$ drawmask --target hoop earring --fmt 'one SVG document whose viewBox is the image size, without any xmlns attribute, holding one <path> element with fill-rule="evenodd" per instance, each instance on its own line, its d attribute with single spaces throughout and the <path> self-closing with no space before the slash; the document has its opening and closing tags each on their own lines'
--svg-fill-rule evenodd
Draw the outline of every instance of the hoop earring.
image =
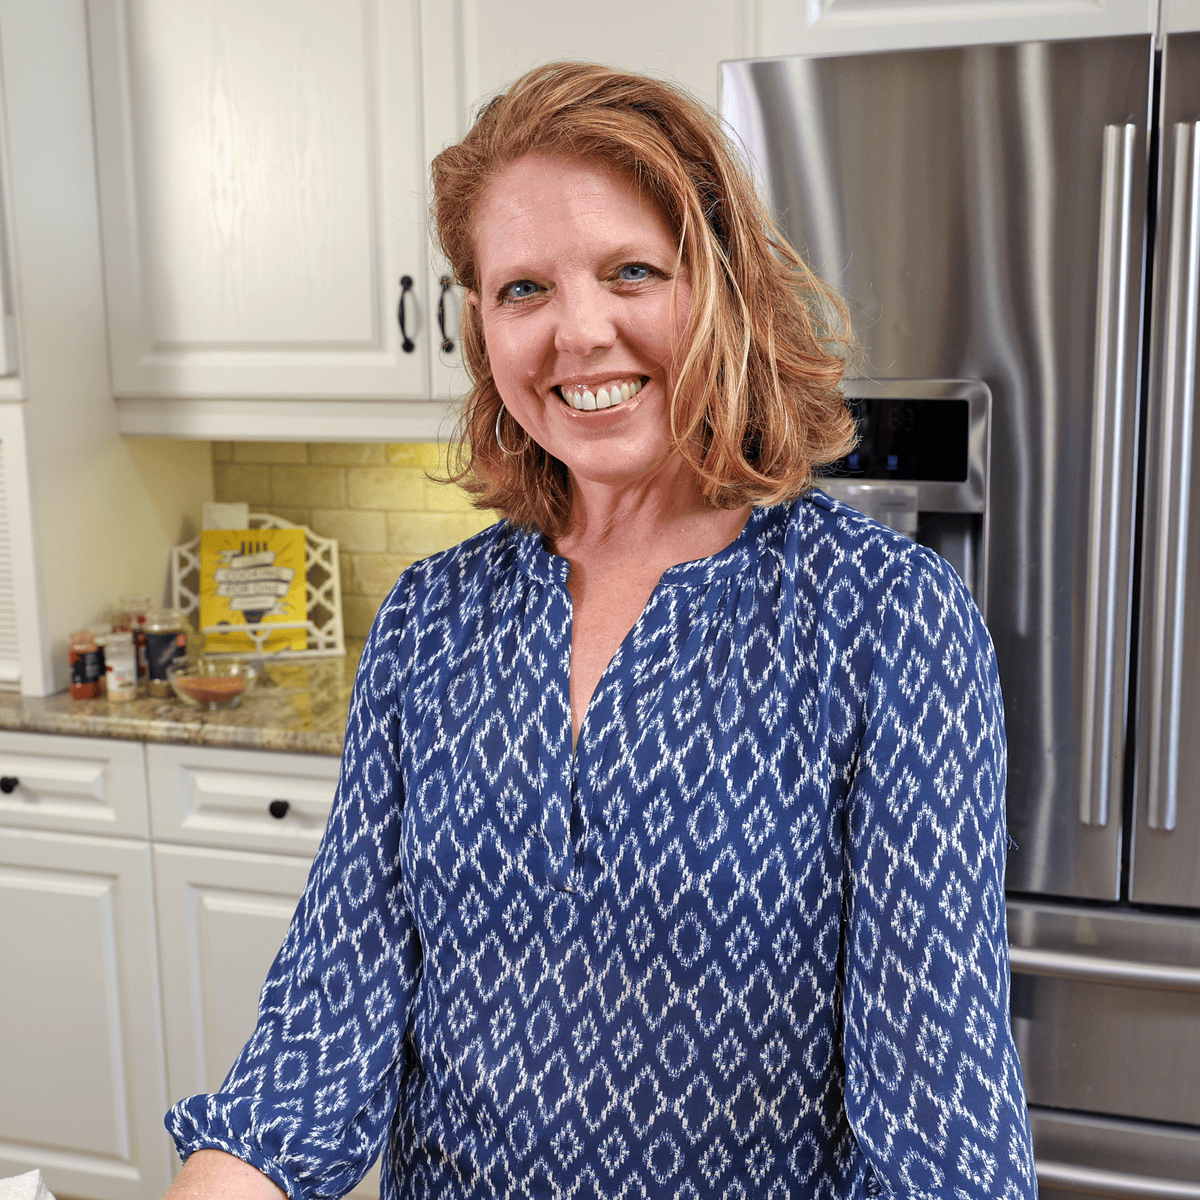
<svg viewBox="0 0 1200 1200">
<path fill-rule="evenodd" d="M 524 444 L 517 450 L 511 450 L 504 444 L 501 434 L 501 420 L 506 410 L 503 403 L 497 413 L 495 428 L 495 439 L 500 450 L 506 457 L 519 457 L 529 445 L 529 438 L 526 432 Z"/>
</svg>

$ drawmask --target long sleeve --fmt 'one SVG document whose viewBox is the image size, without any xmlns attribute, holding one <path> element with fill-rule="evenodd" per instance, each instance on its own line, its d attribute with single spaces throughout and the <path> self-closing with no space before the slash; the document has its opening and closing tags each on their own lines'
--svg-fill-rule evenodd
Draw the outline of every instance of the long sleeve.
<svg viewBox="0 0 1200 1200">
<path fill-rule="evenodd" d="M 397 751 L 399 700 L 411 653 L 404 627 L 403 579 L 379 613 L 363 653 L 352 698 L 339 782 L 329 823 L 286 938 L 262 989 L 257 1026 L 217 1095 L 186 1098 L 169 1112 L 166 1123 L 183 1157 L 200 1148 L 218 1148 L 239 1157 L 265 1173 L 291 1197 L 336 1197 L 350 1190 L 367 1169 L 389 1130 L 405 1064 L 404 1033 L 421 969 L 420 947 L 400 883 L 399 847 L 403 797 Z"/>
<path fill-rule="evenodd" d="M 865 727 L 847 807 L 847 873 L 844 1012 L 845 1104 L 850 1124 L 876 1179 L 867 1179 L 867 1193 L 908 1197 L 1032 1199 L 1037 1193 L 1021 1075 L 1008 1021 L 1009 984 L 1003 877 L 1006 843 L 1004 813 L 1005 757 L 1002 701 L 992 645 L 978 611 L 948 564 L 916 549 L 884 596 L 865 708 Z"/>
</svg>

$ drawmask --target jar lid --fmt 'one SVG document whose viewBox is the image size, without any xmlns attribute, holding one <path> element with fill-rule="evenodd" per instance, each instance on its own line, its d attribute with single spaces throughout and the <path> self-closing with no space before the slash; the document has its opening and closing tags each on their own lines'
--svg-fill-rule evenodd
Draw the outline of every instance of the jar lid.
<svg viewBox="0 0 1200 1200">
<path fill-rule="evenodd" d="M 146 612 L 144 626 L 147 632 L 153 632 L 186 631 L 189 627 L 187 616 L 181 609 L 161 609 Z"/>
</svg>

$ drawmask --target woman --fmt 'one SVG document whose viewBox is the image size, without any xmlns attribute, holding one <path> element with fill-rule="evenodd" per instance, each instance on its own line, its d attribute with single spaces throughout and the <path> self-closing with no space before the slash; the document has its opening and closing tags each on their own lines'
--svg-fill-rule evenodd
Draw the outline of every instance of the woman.
<svg viewBox="0 0 1200 1200">
<path fill-rule="evenodd" d="M 362 658 L 333 816 L 295 919 L 263 991 L 258 1026 L 218 1096 L 183 1100 L 167 1119 L 186 1162 L 182 1194 L 340 1196 L 384 1145 L 384 1196 L 1035 1196 L 1018 1061 L 1009 1035 L 1003 891 L 1003 732 L 994 656 L 980 617 L 951 568 L 926 550 L 810 490 L 813 466 L 844 454 L 853 432 L 840 398 L 836 306 L 779 239 L 713 119 L 666 85 L 584 64 L 557 64 L 531 72 L 485 109 L 467 138 L 435 160 L 436 221 L 445 251 L 469 297 L 462 336 L 474 384 L 466 409 L 464 480 L 509 519 L 406 572 L 381 610 Z"/>
</svg>

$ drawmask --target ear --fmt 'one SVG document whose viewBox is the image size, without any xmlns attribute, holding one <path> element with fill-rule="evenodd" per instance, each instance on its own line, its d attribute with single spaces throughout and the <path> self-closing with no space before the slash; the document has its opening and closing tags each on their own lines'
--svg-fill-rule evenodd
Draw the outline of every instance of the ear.
<svg viewBox="0 0 1200 1200">
<path fill-rule="evenodd" d="M 471 304 L 477 308 L 479 307 L 479 294 L 473 291 L 467 292 L 467 298 L 470 304 Z"/>
</svg>

